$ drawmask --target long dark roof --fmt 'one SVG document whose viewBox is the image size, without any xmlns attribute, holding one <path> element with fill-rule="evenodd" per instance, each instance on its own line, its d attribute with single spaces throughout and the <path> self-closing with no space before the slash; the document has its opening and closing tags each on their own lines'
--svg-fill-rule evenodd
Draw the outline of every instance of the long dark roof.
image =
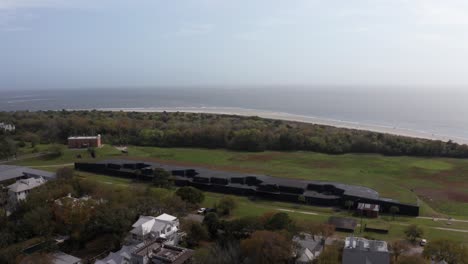
<svg viewBox="0 0 468 264">
<path fill-rule="evenodd" d="M 307 180 L 274 177 L 266 175 L 241 173 L 217 170 L 193 166 L 185 166 L 171 165 L 153 162 L 142 162 L 154 168 L 161 168 L 169 171 L 194 169 L 198 174 L 198 176 L 210 178 L 212 177 L 228 179 L 238 177 L 254 176 L 258 179 L 266 183 L 300 188 L 307 189 L 307 184 L 328 185 L 332 185 L 337 188 L 344 190 L 344 195 L 347 195 L 361 197 L 369 199 L 379 199 L 379 193 L 373 189 L 361 186 L 344 184 L 343 183 L 323 181 Z M 138 161 L 118 159 L 111 159 L 109 160 L 101 161 L 100 164 L 108 164 L 110 163 L 119 165 L 137 163 Z M 309 193 L 314 191 L 305 191 Z"/>
</svg>

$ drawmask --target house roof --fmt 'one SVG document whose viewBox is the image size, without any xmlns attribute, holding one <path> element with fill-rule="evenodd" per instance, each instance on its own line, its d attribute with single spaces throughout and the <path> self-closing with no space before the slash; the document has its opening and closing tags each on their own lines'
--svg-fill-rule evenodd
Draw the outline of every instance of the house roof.
<svg viewBox="0 0 468 264">
<path fill-rule="evenodd" d="M 51 172 L 40 170 L 30 168 L 21 166 L 9 165 L 0 165 L 0 182 L 23 177 L 42 177 L 48 179 L 52 179 L 56 177 L 56 174 Z"/>
<path fill-rule="evenodd" d="M 84 139 L 82 140 L 87 139 L 96 139 L 100 138 L 100 135 L 96 136 L 76 136 L 68 137 L 69 140 L 75 140 Z"/>
<path fill-rule="evenodd" d="M 138 220 L 132 225 L 132 227 L 136 227 L 140 226 L 145 223 L 149 221 L 154 220 L 155 217 L 151 216 L 140 216 Z"/>
<path fill-rule="evenodd" d="M 82 260 L 78 258 L 59 251 L 60 252 L 56 252 L 53 254 L 52 255 L 54 259 L 53 260 L 53 264 L 73 264 L 78 263 Z"/>
<path fill-rule="evenodd" d="M 173 216 L 167 214 L 163 214 L 157 217 L 149 216 L 140 216 L 140 218 L 131 226 L 134 227 L 130 232 L 130 233 L 138 235 L 145 235 L 151 232 L 155 232 L 166 229 L 167 227 L 172 221 L 177 220 L 177 218 Z"/>
<path fill-rule="evenodd" d="M 111 252 L 106 258 L 99 260 L 96 261 L 95 264 L 129 264 L 130 262 L 131 254 L 142 245 L 138 245 L 126 246 L 122 246 L 122 247 L 119 251 L 115 252 Z"/>
<path fill-rule="evenodd" d="M 293 241 L 299 244 L 302 248 L 306 248 L 310 250 L 312 252 L 321 251 L 322 247 L 321 237 L 317 237 L 314 241 L 314 237 L 312 235 L 308 234 L 303 234 L 303 237 L 299 236 L 295 236 L 293 239 Z"/>
<path fill-rule="evenodd" d="M 345 230 L 354 231 L 357 225 L 357 221 L 355 219 L 351 218 L 337 217 L 333 216 L 329 218 L 328 223 L 335 226 L 337 230 L 338 229 Z"/>
<path fill-rule="evenodd" d="M 302 234 L 302 236 L 295 236 L 293 239 L 294 242 L 298 243 L 301 248 L 299 252 L 297 261 L 301 263 L 307 263 L 315 259 L 319 253 L 323 250 L 323 246 L 321 242 L 321 237 L 316 237 L 315 241 L 313 236 L 309 234 Z"/>
<path fill-rule="evenodd" d="M 387 243 L 384 241 L 368 240 L 363 238 L 351 237 L 347 237 L 345 241 L 345 246 L 343 252 L 342 264 L 353 264 L 357 263 L 374 264 L 390 264 L 390 255 L 388 251 Z"/>
<path fill-rule="evenodd" d="M 21 179 L 17 181 L 13 184 L 8 186 L 9 191 L 11 191 L 15 193 L 21 192 L 35 188 L 45 183 L 46 181 L 41 177 L 39 178 L 33 178 Z"/>
<path fill-rule="evenodd" d="M 197 175 L 207 178 L 214 177 L 228 179 L 238 177 L 254 176 L 259 180 L 266 183 L 292 187 L 302 188 L 307 191 L 307 185 L 309 184 L 332 185 L 337 188 L 344 190 L 344 194 L 346 195 L 362 197 L 368 199 L 381 199 L 378 192 L 367 187 L 354 185 L 349 185 L 336 182 L 318 181 L 302 180 L 274 177 L 266 175 L 250 174 L 241 173 L 217 170 L 194 166 L 184 166 L 165 164 L 163 163 L 140 161 L 148 166 L 148 168 L 161 168 L 168 171 L 177 170 L 188 170 L 186 169 L 194 170 L 199 174 Z M 103 161 L 97 163 L 102 164 L 107 164 L 109 163 L 122 165 L 124 164 L 135 163 L 135 161 L 120 159 L 111 159 Z M 314 192 L 310 192 L 307 194 L 314 196 L 325 197 L 325 195 Z"/>
<path fill-rule="evenodd" d="M 177 220 L 177 217 L 164 213 L 159 216 L 155 218 L 158 220 L 167 221 L 169 222 Z"/>
<path fill-rule="evenodd" d="M 366 264 L 389 264 L 390 262 L 390 254 L 387 252 L 359 251 L 361 250 L 353 249 L 346 249 L 343 251 L 342 264 L 361 264 L 359 263 Z"/>
</svg>

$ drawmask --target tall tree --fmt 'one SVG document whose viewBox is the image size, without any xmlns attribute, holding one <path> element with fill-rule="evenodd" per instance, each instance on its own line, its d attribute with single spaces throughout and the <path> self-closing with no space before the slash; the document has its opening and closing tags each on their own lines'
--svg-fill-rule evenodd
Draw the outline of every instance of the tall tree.
<svg viewBox="0 0 468 264">
<path fill-rule="evenodd" d="M 395 263 L 396 262 L 398 261 L 399 257 L 409 249 L 407 242 L 399 240 L 397 240 L 392 242 L 391 241 L 390 245 L 392 252 Z"/>
<path fill-rule="evenodd" d="M 445 261 L 449 264 L 462 264 L 467 263 L 468 259 L 468 247 L 464 244 L 449 240 L 445 239 L 441 239 L 443 240 L 430 241 L 425 247 L 423 252 L 423 256 L 430 259 L 434 259 L 438 261 Z"/>
<path fill-rule="evenodd" d="M 232 196 L 226 195 L 221 198 L 216 206 L 216 209 L 219 214 L 224 215 L 230 215 L 232 211 L 233 210 L 237 207 L 237 203 L 234 197 Z"/>
<path fill-rule="evenodd" d="M 182 200 L 192 204 L 199 204 L 203 202 L 205 198 L 204 193 L 200 190 L 190 186 L 185 186 L 180 188 L 176 190 L 176 195 L 180 197 Z"/>
<path fill-rule="evenodd" d="M 157 168 L 155 168 L 153 174 L 153 185 L 159 187 L 166 188 L 170 188 L 173 184 L 172 180 L 171 182 L 171 177 L 170 173 L 163 169 Z"/>
<path fill-rule="evenodd" d="M 406 236 L 411 242 L 415 242 L 417 239 L 422 237 L 424 233 L 424 230 L 418 226 L 414 224 L 411 225 L 405 228 L 404 232 Z"/>
<path fill-rule="evenodd" d="M 280 233 L 276 232 L 266 231 L 257 231 L 252 234 L 250 238 L 241 241 L 241 251 L 245 259 L 246 263 L 259 264 L 283 263 L 287 263 L 291 260 L 292 256 L 292 241 L 288 238 Z"/>
</svg>

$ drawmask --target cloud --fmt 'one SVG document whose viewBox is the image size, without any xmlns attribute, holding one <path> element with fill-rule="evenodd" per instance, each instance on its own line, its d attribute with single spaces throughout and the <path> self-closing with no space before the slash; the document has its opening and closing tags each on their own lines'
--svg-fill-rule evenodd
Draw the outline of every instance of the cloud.
<svg viewBox="0 0 468 264">
<path fill-rule="evenodd" d="M 27 13 L 18 13 L 17 11 L 11 10 L 5 10 L 1 12 L 0 13 L 0 32 L 11 32 L 24 31 L 28 29 L 27 27 L 23 26 L 24 23 L 32 19 L 34 17 Z"/>
<path fill-rule="evenodd" d="M 11 32 L 24 31 L 29 29 L 29 27 L 25 25 L 38 16 L 33 15 L 34 10 L 41 9 L 77 9 L 75 8 L 83 9 L 95 7 L 101 1 L 95 0 L 0 0 L 0 32 Z"/>
<path fill-rule="evenodd" d="M 190 37 L 204 35 L 211 33 L 214 29 L 214 25 L 212 24 L 186 24 L 175 32 L 173 35 L 179 37 Z"/>
<path fill-rule="evenodd" d="M 441 25 L 464 26 L 468 25 L 468 2 L 464 1 L 437 1 L 425 0 L 423 1 L 419 1 L 417 5 L 415 10 L 417 17 L 419 23 L 425 25 Z"/>
<path fill-rule="evenodd" d="M 92 5 L 93 1 L 87 0 L 77 1 L 79 0 L 0 0 L 0 10 L 15 10 L 28 8 L 32 9 L 33 8 L 68 8 L 89 7 Z M 94 2 L 99 2 L 98 0 Z"/>
</svg>

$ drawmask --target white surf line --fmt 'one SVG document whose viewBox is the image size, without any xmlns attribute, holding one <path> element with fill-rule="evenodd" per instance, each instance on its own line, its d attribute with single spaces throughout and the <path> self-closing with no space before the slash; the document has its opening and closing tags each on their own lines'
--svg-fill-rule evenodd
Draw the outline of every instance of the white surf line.
<svg viewBox="0 0 468 264">
<path fill-rule="evenodd" d="M 313 212 L 299 211 L 288 209 L 281 208 L 277 208 L 275 209 L 281 211 L 285 212 L 298 213 L 310 215 L 320 215 L 317 213 Z"/>
</svg>

